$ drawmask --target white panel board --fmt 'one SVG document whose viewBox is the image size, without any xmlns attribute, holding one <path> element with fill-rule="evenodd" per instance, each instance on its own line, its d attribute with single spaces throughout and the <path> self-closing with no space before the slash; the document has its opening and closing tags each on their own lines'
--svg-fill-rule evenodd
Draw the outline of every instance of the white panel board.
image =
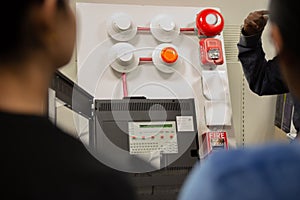
<svg viewBox="0 0 300 200">
<path fill-rule="evenodd" d="M 212 130 L 220 130 L 227 131 L 229 140 L 230 147 L 235 146 L 234 130 L 231 126 L 232 117 L 231 104 L 229 92 L 226 59 L 224 59 L 224 63 L 214 68 L 208 68 L 200 64 L 199 39 L 194 32 L 185 34 L 181 32 L 177 38 L 170 43 L 178 48 L 179 57 L 183 60 L 180 66 L 174 73 L 162 73 L 150 62 L 141 63 L 136 70 L 127 74 L 127 84 L 129 96 L 145 96 L 148 98 L 193 98 L 195 99 L 198 128 L 199 134 Z M 195 21 L 197 13 L 209 7 L 182 7 L 150 6 L 84 3 L 77 3 L 76 9 L 78 25 L 77 55 L 78 67 L 78 84 L 90 93 L 97 98 L 119 99 L 123 97 L 122 80 L 121 74 L 113 70 L 110 66 L 108 53 L 112 46 L 118 42 L 111 38 L 108 34 L 106 28 L 106 24 L 112 15 L 119 12 L 125 12 L 130 15 L 138 27 L 148 27 L 152 19 L 161 14 L 171 16 L 180 28 L 191 28 L 195 27 Z M 210 78 L 209 83 L 214 84 L 208 89 L 219 88 L 218 94 L 223 89 L 225 95 L 223 99 L 229 112 L 225 113 L 226 119 L 226 123 L 209 124 L 214 127 L 207 128 L 204 108 L 206 99 L 203 92 L 203 73 L 211 73 L 222 75 L 217 77 L 215 82 Z M 151 57 L 152 53 L 156 47 L 163 43 L 155 39 L 150 32 L 143 31 L 138 33 L 133 39 L 127 42 L 136 48 L 135 53 L 140 57 Z M 223 34 L 221 31 L 221 34 L 214 37 L 222 41 L 223 57 L 225 58 Z M 215 111 L 208 117 L 214 118 Z M 221 89 L 217 84 L 222 84 Z M 213 9 L 220 11 L 218 7 Z"/>
</svg>

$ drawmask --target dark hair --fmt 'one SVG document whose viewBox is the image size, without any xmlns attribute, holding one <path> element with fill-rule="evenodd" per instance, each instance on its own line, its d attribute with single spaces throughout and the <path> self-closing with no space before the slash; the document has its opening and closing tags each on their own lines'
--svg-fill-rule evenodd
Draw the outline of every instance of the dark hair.
<svg viewBox="0 0 300 200">
<path fill-rule="evenodd" d="M 0 63 L 13 61 L 14 60 L 16 61 L 26 56 L 26 51 L 32 49 L 38 48 L 41 45 L 36 32 L 35 28 L 32 23 L 29 19 L 31 10 L 34 6 L 39 6 L 43 4 L 45 0 L 20 0 L 16 2 L 8 0 L 3 2 L 1 6 L 3 8 L 0 14 L 1 29 L 0 34 Z M 57 0 L 57 6 L 61 7 L 65 6 L 65 0 Z"/>
<path fill-rule="evenodd" d="M 297 0 L 271 0 L 269 5 L 270 13 L 270 20 L 279 27 L 280 32 L 283 40 L 283 46 L 284 50 L 288 50 L 289 52 L 293 52 L 295 56 L 300 56 L 300 41 L 298 38 L 298 36 L 300 32 L 300 28 L 299 24 L 300 20 L 300 7 L 296 5 Z"/>
</svg>

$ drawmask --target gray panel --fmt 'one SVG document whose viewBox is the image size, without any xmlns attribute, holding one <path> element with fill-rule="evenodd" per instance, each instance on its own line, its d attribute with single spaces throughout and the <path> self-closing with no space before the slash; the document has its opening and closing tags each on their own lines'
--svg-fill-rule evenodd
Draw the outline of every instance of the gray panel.
<svg viewBox="0 0 300 200">
<path fill-rule="evenodd" d="M 95 133 L 96 143 L 96 148 L 99 153 L 108 154 L 111 143 L 126 151 L 129 151 L 128 126 L 128 122 L 133 121 L 137 122 L 146 121 L 176 121 L 176 116 L 193 116 L 194 120 L 194 132 L 177 132 L 178 149 L 182 156 L 177 159 L 176 154 L 162 154 L 161 162 L 165 167 L 159 170 L 146 173 L 129 173 L 139 194 L 140 199 L 175 199 L 180 188 L 183 182 L 195 163 L 199 160 L 197 152 L 198 149 L 196 120 L 194 103 L 194 99 L 124 99 L 122 100 L 95 100 L 95 117 L 96 129 Z M 140 166 L 143 164 L 151 170 L 153 167 L 147 165 L 147 163 L 140 163 L 140 160 L 132 158 L 128 152 L 128 158 L 121 157 L 122 161 L 132 164 L 132 170 L 136 164 Z M 165 115 L 162 114 L 162 106 L 167 114 Z M 189 144 L 188 146 L 184 145 L 179 145 L 182 143 Z M 151 108 L 151 114 L 148 113 Z"/>
</svg>

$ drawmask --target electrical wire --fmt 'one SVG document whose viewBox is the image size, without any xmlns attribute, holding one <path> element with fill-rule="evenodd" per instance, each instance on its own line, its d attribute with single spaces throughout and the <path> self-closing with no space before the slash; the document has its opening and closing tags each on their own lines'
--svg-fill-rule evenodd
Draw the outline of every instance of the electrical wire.
<svg viewBox="0 0 300 200">
<path fill-rule="evenodd" d="M 126 73 L 122 73 L 122 77 L 123 91 L 123 96 L 126 97 L 128 96 L 127 83 L 126 77 Z"/>
<path fill-rule="evenodd" d="M 137 27 L 137 30 L 140 31 L 150 31 L 150 27 Z"/>
<path fill-rule="evenodd" d="M 123 95 L 124 97 L 128 97 L 127 81 L 126 77 L 126 73 L 122 73 L 122 79 L 123 91 Z M 152 62 L 152 57 L 143 57 L 139 58 L 139 61 L 142 62 Z"/>
<path fill-rule="evenodd" d="M 195 28 L 190 28 L 186 27 L 188 28 L 180 28 L 180 32 L 194 32 L 195 30 Z M 140 31 L 150 31 L 151 30 L 150 27 L 137 27 L 137 30 Z"/>
<path fill-rule="evenodd" d="M 186 32 L 190 31 L 194 32 L 195 30 L 195 28 L 180 28 L 180 32 Z"/>
<path fill-rule="evenodd" d="M 139 60 L 141 62 L 152 62 L 153 61 L 152 57 L 140 57 Z"/>
</svg>

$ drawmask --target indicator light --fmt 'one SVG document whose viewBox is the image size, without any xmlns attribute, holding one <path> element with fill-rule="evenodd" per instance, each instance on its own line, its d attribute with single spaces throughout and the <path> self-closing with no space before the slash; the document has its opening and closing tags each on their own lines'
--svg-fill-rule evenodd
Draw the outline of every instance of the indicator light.
<svg viewBox="0 0 300 200">
<path fill-rule="evenodd" d="M 161 52 L 161 56 L 162 60 L 166 63 L 171 64 L 176 62 L 178 58 L 178 54 L 176 50 L 172 47 L 166 47 L 162 49 Z"/>
<path fill-rule="evenodd" d="M 155 48 L 152 54 L 152 59 L 153 63 L 158 70 L 164 73 L 173 73 L 178 70 L 179 70 L 180 67 L 182 67 L 182 58 L 178 55 L 182 55 L 181 54 L 177 47 L 169 43 L 162 43 Z"/>
</svg>

